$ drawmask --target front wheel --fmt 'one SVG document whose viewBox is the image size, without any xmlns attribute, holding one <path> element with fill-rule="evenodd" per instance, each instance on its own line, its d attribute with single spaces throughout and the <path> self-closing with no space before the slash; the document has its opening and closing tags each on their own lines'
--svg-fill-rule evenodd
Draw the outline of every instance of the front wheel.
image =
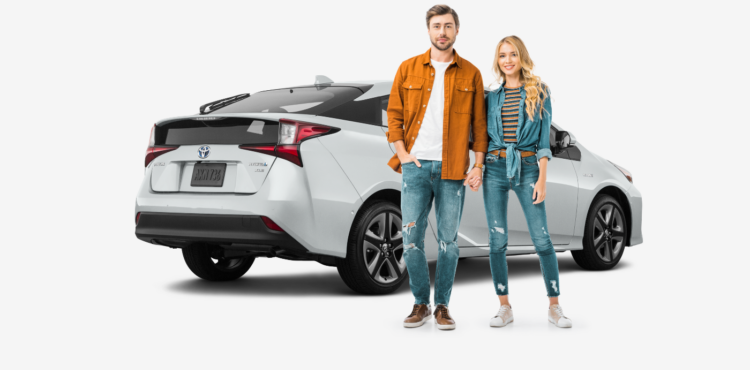
<svg viewBox="0 0 750 370">
<path fill-rule="evenodd" d="M 378 201 L 371 204 L 355 219 L 348 243 L 346 259 L 337 259 L 337 270 L 348 287 L 357 292 L 365 294 L 386 294 L 395 291 L 407 278 L 406 264 L 404 257 L 403 239 L 401 234 L 402 224 L 400 208 L 392 203 L 385 201 Z"/>
<path fill-rule="evenodd" d="M 237 257 L 229 258 L 223 257 L 221 247 L 204 244 L 195 244 L 190 246 L 182 248 L 183 257 L 187 265 L 194 274 L 203 279 L 211 281 L 226 281 L 235 280 L 243 276 L 249 269 L 253 263 L 255 258 L 251 257 Z"/>
<path fill-rule="evenodd" d="M 627 225 L 624 212 L 616 199 L 608 195 L 599 195 L 594 200 L 588 214 L 583 239 L 584 250 L 572 251 L 573 258 L 580 267 L 590 270 L 605 270 L 610 269 L 617 265 L 624 252 L 627 233 Z"/>
</svg>

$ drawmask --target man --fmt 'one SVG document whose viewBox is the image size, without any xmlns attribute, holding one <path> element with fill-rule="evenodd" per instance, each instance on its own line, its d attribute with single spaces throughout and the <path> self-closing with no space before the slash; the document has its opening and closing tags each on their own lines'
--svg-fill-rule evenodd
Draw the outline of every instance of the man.
<svg viewBox="0 0 750 370">
<path fill-rule="evenodd" d="M 407 60 L 401 64 L 394 80 L 387 111 L 389 127 L 387 137 L 395 146 L 397 153 L 388 163 L 394 170 L 403 174 L 401 201 L 403 228 L 404 257 L 410 277 L 410 287 L 416 299 L 412 312 L 404 321 L 404 327 L 418 327 L 431 318 L 429 270 L 424 250 L 424 239 L 428 216 L 434 198 L 437 221 L 439 246 L 434 297 L 436 307 L 434 314 L 438 328 L 444 330 L 455 328 L 455 322 L 449 314 L 448 305 L 459 255 L 457 236 L 464 201 L 466 181 L 476 177 L 481 178 L 483 161 L 488 147 L 488 139 L 482 77 L 478 69 L 455 52 L 453 46 L 459 30 L 458 14 L 446 5 L 436 5 L 426 13 L 428 32 L 432 45 L 427 52 Z M 476 166 L 467 175 L 470 149 L 475 151 Z"/>
</svg>

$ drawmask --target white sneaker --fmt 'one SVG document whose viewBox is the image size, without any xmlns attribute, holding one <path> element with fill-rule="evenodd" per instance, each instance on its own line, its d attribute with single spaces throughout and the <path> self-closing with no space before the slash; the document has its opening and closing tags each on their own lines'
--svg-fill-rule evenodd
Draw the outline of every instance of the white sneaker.
<svg viewBox="0 0 750 370">
<path fill-rule="evenodd" d="M 554 305 L 550 306 L 548 313 L 548 320 L 552 323 L 561 328 L 572 328 L 572 321 L 564 315 L 561 307 L 558 303 Z"/>
<path fill-rule="evenodd" d="M 513 313 L 511 307 L 507 305 L 502 305 L 496 315 L 491 319 L 490 324 L 491 327 L 502 327 L 507 325 L 508 323 L 513 322 L 514 318 L 513 317 Z"/>
</svg>

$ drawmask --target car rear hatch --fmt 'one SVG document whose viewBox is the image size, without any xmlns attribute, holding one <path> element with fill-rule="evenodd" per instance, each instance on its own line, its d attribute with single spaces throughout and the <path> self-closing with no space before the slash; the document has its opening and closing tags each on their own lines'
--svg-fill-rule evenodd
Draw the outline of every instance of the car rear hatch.
<svg viewBox="0 0 750 370">
<path fill-rule="evenodd" d="M 299 144 L 304 140 L 336 132 L 337 128 L 288 119 L 287 115 L 322 116 L 340 119 L 351 119 L 371 103 L 375 103 L 375 112 L 380 113 L 380 97 L 349 105 L 373 85 L 353 84 L 324 84 L 264 91 L 252 95 L 243 94 L 214 102 L 201 107 L 201 115 L 196 117 L 183 117 L 158 123 L 154 127 L 146 156 L 146 165 L 152 165 L 151 187 L 154 192 L 235 193 L 250 194 L 257 192 L 277 159 L 290 161 L 299 166 L 303 166 L 299 151 Z M 368 123 L 380 124 L 382 118 L 378 115 L 367 116 Z"/>
<path fill-rule="evenodd" d="M 231 193 L 252 194 L 259 190 L 277 157 L 271 154 L 278 141 L 279 131 L 279 122 L 274 120 L 239 117 L 200 116 L 202 117 L 184 118 L 160 123 L 154 126 L 149 150 L 159 154 L 150 159 L 152 168 L 150 181 L 152 190 L 156 192 Z"/>
</svg>

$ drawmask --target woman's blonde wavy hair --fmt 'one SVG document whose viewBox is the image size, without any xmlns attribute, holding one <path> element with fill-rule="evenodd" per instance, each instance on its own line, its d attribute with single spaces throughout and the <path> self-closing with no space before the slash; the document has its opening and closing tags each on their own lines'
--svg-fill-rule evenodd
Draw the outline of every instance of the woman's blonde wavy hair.
<svg viewBox="0 0 750 370">
<path fill-rule="evenodd" d="M 520 79 L 526 93 L 525 106 L 525 110 L 529 117 L 533 117 L 536 111 L 537 106 L 543 107 L 544 100 L 549 97 L 546 87 L 542 82 L 540 77 L 533 74 L 534 64 L 522 40 L 516 36 L 512 35 L 504 38 L 497 44 L 493 66 L 493 70 L 497 78 L 497 82 L 502 84 L 506 76 L 499 64 L 499 51 L 502 45 L 506 43 L 512 46 L 518 54 L 521 66 L 521 75 Z"/>
</svg>

